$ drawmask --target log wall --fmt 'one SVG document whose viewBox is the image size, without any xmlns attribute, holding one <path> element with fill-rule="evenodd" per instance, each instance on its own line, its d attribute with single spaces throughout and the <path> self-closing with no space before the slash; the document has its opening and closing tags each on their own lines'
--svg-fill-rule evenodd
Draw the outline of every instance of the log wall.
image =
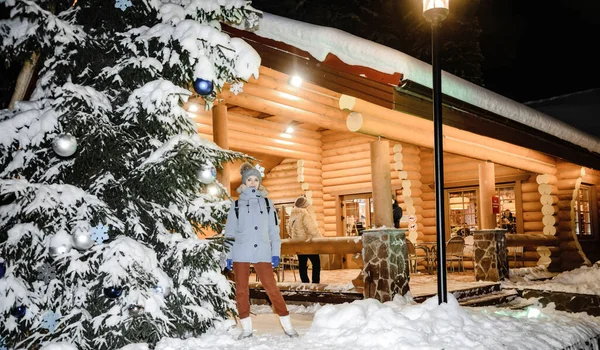
<svg viewBox="0 0 600 350">
<path fill-rule="evenodd" d="M 557 216 L 558 220 L 557 227 L 557 235 L 560 241 L 561 261 L 560 270 L 569 270 L 580 267 L 583 264 L 589 264 L 589 261 L 583 252 L 576 236 L 575 229 L 574 211 L 576 196 L 579 190 L 585 171 L 583 167 L 560 160 L 557 164 L 557 184 L 556 182 L 558 201 L 557 205 L 559 211 Z"/>
<path fill-rule="evenodd" d="M 423 226 L 422 205 L 422 191 L 421 180 L 420 151 L 419 147 L 413 145 L 397 143 L 393 146 L 394 156 L 394 163 L 392 169 L 398 171 L 398 177 L 401 181 L 402 188 L 395 191 L 397 203 L 403 208 L 403 217 L 407 218 L 401 222 L 401 228 L 407 228 L 408 232 L 406 237 L 416 245 L 418 239 L 423 239 L 423 235 L 422 230 Z"/>
<path fill-rule="evenodd" d="M 324 232 L 325 236 L 331 237 L 345 234 L 341 224 L 341 218 L 336 213 L 336 206 L 341 204 L 336 202 L 340 195 L 349 194 L 372 193 L 371 174 L 370 143 L 377 138 L 359 135 L 349 132 L 340 132 L 328 130 L 322 133 L 322 176 L 323 180 L 322 185 L 324 216 Z M 391 170 L 392 187 L 400 188 L 402 181 L 399 177 L 398 170 Z M 393 144 L 390 144 L 390 164 L 392 169 L 394 165 L 394 155 Z"/>
</svg>

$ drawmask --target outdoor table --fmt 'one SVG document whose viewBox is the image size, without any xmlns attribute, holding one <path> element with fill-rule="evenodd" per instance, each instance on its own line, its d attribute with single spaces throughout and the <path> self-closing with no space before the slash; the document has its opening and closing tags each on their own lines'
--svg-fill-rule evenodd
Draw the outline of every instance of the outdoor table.
<svg viewBox="0 0 600 350">
<path fill-rule="evenodd" d="M 428 272 L 429 274 L 433 274 L 436 250 L 437 246 L 437 242 L 418 242 L 415 247 L 415 248 L 419 249 L 423 249 L 426 253 L 427 266 Z"/>
</svg>

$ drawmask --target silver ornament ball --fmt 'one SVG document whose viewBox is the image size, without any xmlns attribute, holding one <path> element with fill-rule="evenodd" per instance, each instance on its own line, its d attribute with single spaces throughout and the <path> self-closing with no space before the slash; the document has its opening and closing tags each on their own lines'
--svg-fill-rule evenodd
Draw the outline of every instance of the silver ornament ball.
<svg viewBox="0 0 600 350">
<path fill-rule="evenodd" d="M 210 184 L 214 182 L 216 178 L 217 174 L 216 168 L 212 165 L 207 165 L 209 166 L 204 166 L 200 168 L 198 174 L 200 181 L 204 184 Z"/>
<path fill-rule="evenodd" d="M 60 134 L 53 140 L 52 145 L 53 149 L 55 153 L 62 157 L 69 157 L 75 153 L 77 149 L 77 139 L 73 135 L 69 134 Z"/>
<path fill-rule="evenodd" d="M 52 246 L 49 248 L 49 252 L 50 256 L 54 259 L 58 258 L 65 254 L 66 254 L 71 250 L 71 246 L 64 244 L 56 246 Z"/>
<path fill-rule="evenodd" d="M 144 307 L 140 305 L 130 305 L 128 308 L 129 313 L 134 316 L 136 316 L 144 312 Z"/>
<path fill-rule="evenodd" d="M 94 245 L 95 241 L 93 240 L 88 232 L 78 232 L 72 235 L 72 243 L 74 248 L 78 250 L 86 250 L 90 248 Z"/>
</svg>

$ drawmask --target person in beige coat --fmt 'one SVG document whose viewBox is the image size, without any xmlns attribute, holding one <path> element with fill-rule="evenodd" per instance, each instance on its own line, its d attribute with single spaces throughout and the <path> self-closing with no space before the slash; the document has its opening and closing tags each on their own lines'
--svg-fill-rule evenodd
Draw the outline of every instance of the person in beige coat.
<svg viewBox="0 0 600 350">
<path fill-rule="evenodd" d="M 308 209 L 309 207 L 309 203 L 306 197 L 301 196 L 296 199 L 294 206 L 287 224 L 287 230 L 288 234 L 292 239 L 303 240 L 320 237 L 322 236 L 318 229 L 316 221 L 311 215 Z M 308 276 L 308 260 L 310 260 L 312 265 L 312 283 L 320 283 L 320 256 L 317 254 L 298 254 L 299 272 L 302 283 L 310 283 Z"/>
</svg>

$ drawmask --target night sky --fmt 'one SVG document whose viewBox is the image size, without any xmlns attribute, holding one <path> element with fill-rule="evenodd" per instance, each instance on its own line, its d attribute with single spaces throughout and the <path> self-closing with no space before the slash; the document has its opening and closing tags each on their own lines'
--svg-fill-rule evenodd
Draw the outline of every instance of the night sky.
<svg viewBox="0 0 600 350">
<path fill-rule="evenodd" d="M 592 0 L 581 1 L 571 0 L 534 1 L 528 0 L 450 0 L 450 7 L 459 6 L 466 1 L 479 1 L 479 10 L 478 17 L 482 33 L 480 44 L 484 58 L 483 67 L 484 87 L 519 102 L 533 101 L 594 88 L 600 88 L 598 81 L 600 77 L 600 56 L 591 52 L 599 49 L 599 41 L 597 36 L 600 32 L 600 1 Z M 0 68 L 1 92 L 3 98 L 13 92 L 9 82 L 17 75 Z M 0 13 L 5 16 L 4 6 L 0 4 Z M 14 65 L 9 69 L 13 70 L 19 66 Z M 260 5 L 261 1 L 257 0 L 255 5 Z M 306 4 L 312 1 L 298 1 Z"/>
<path fill-rule="evenodd" d="M 591 52 L 599 49 L 600 19 L 600 2 L 593 0 L 580 1 L 570 0 L 539 1 L 521 0 L 511 0 L 493 1 L 481 0 L 479 17 L 482 33 L 481 47 L 484 55 L 483 77 L 486 88 L 520 102 L 532 101 L 581 91 L 593 88 L 600 88 L 598 81 L 600 77 L 600 56 Z"/>
</svg>

